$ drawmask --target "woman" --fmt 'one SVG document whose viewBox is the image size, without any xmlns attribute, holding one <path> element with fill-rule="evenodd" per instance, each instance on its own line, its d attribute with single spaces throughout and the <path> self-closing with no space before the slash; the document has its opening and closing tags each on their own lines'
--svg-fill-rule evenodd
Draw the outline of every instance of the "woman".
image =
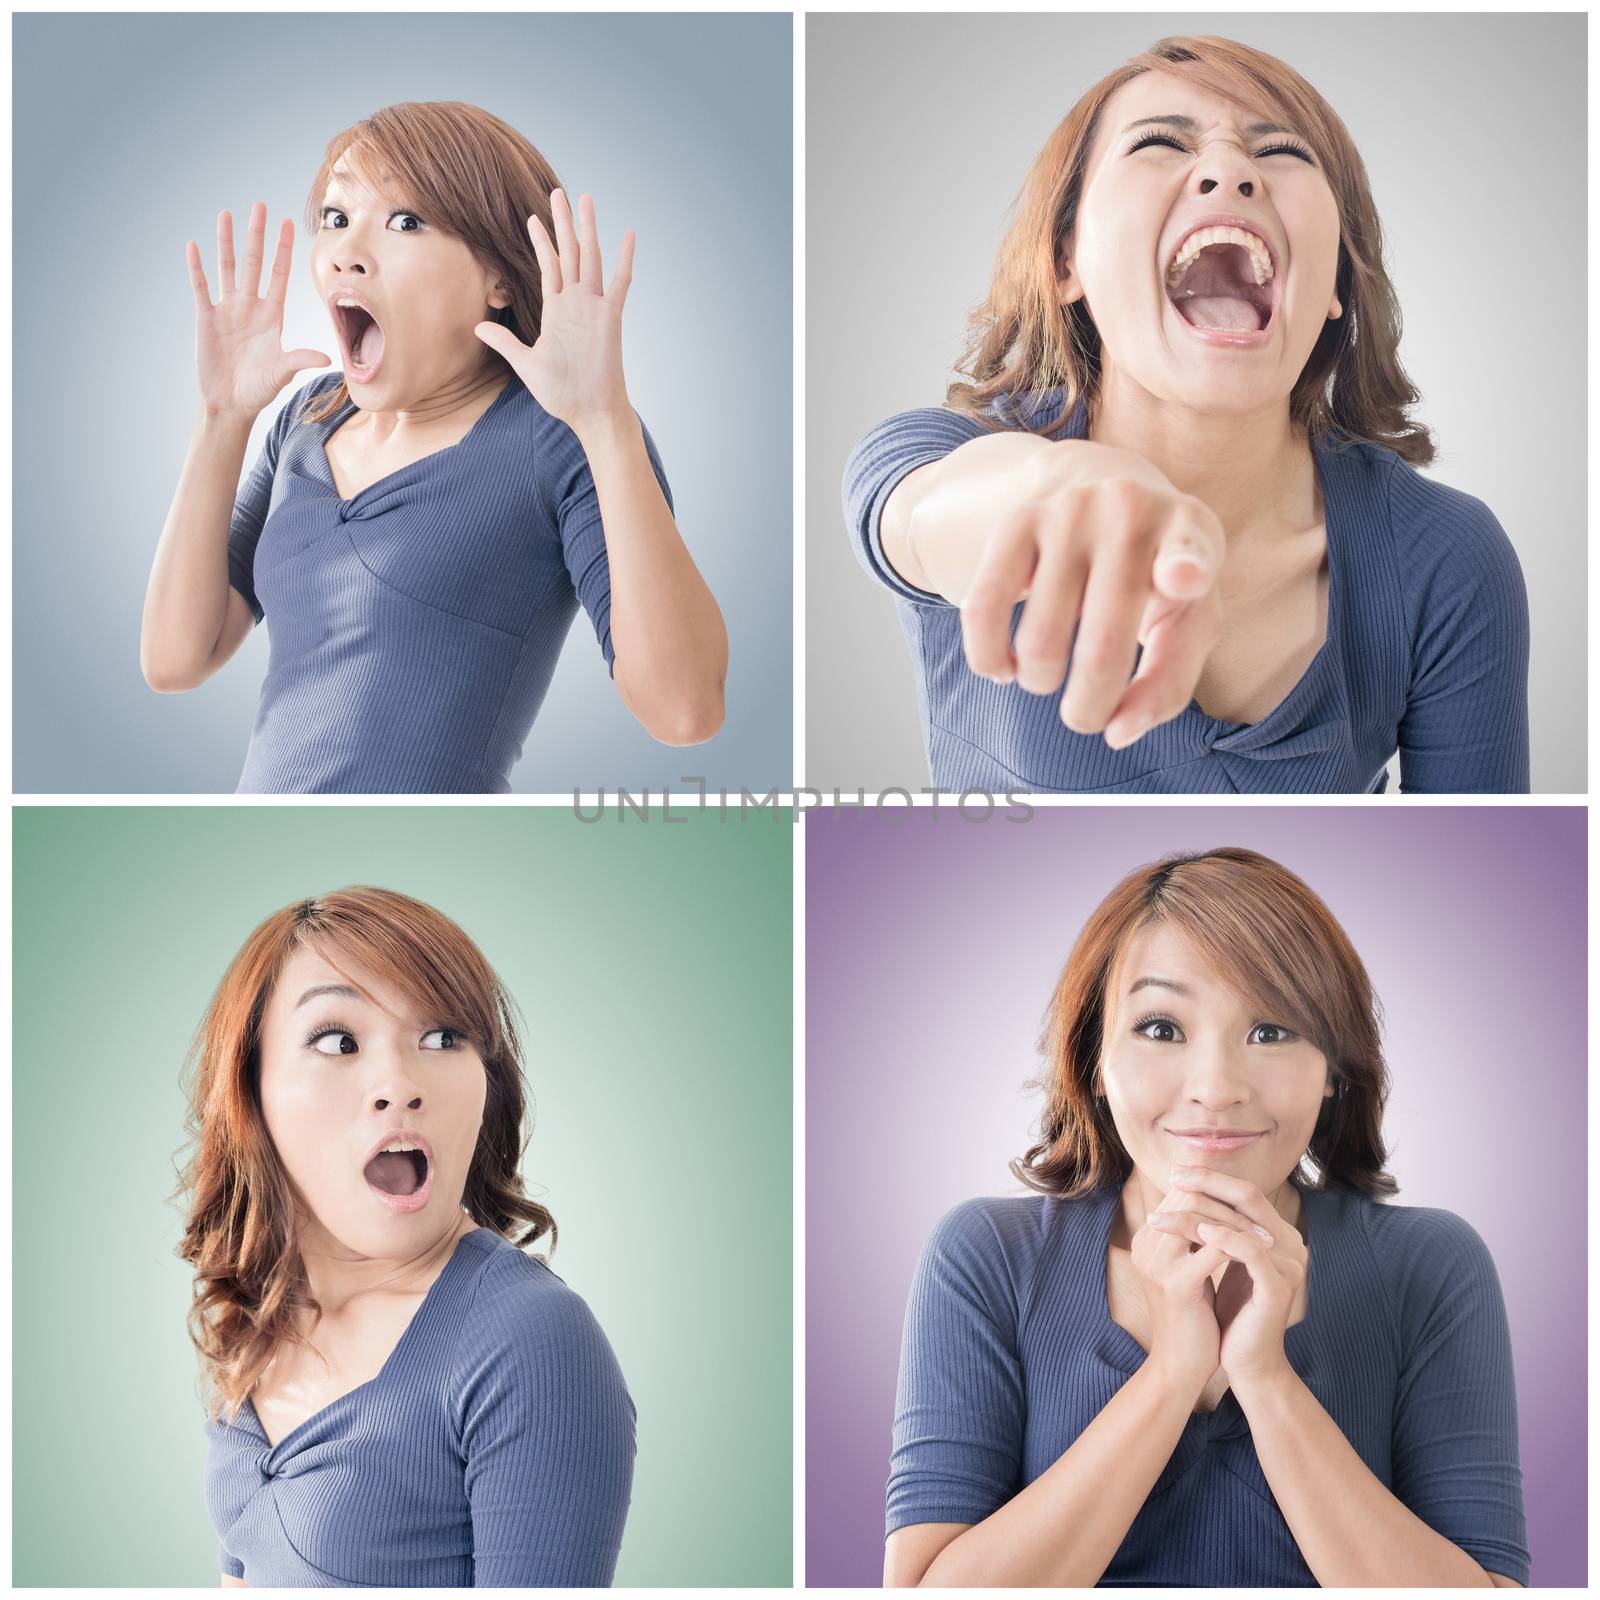
<svg viewBox="0 0 1600 1600">
<path fill-rule="evenodd" d="M 1219 849 L 1134 871 L 1093 914 L 1073 949 L 1050 1004 L 1042 1138 L 1012 1169 L 1037 1195 L 963 1203 L 939 1222 L 917 1269 L 906 1320 L 888 1496 L 885 1582 L 892 1585 L 1526 1585 L 1528 1567 L 1508 1324 L 1494 1264 L 1475 1229 L 1446 1210 L 1379 1204 L 1398 1187 L 1386 1170 L 1380 1120 L 1388 1090 L 1369 978 L 1325 904 L 1284 867 L 1245 849 Z M 1301 1175 L 1304 1155 L 1321 1170 L 1315 1183 Z"/>
<path fill-rule="evenodd" d="M 679 746 L 709 739 L 721 724 L 728 641 L 720 612 L 680 538 L 656 448 L 628 401 L 622 370 L 619 321 L 631 277 L 633 234 L 625 235 L 610 290 L 604 290 L 593 201 L 581 196 L 577 222 L 549 164 L 515 130 L 470 104 L 444 102 L 390 106 L 331 141 L 308 202 L 313 278 L 334 322 L 345 369 L 304 384 L 280 413 L 242 490 L 238 479 L 252 423 L 299 369 L 330 364 L 321 351 L 280 349 L 294 226 L 282 222 L 267 295 L 257 298 L 267 213 L 252 208 L 241 284 L 235 289 L 231 216 L 219 216 L 220 303 L 212 305 L 196 245 L 186 247 L 196 303 L 200 417 L 150 576 L 140 645 L 144 675 L 156 690 L 192 689 L 218 670 L 263 617 L 272 635 L 269 665 L 239 792 L 506 792 L 579 602 L 587 610 L 623 702 L 656 739 Z"/>
<path fill-rule="evenodd" d="M 181 1252 L 197 1274 L 190 1326 L 210 1387 L 206 1492 L 226 1586 L 362 1586 L 609 1585 L 628 1508 L 634 1456 L 634 1408 L 609 1344 L 583 1300 L 522 1246 L 556 1230 L 551 1214 L 522 1191 L 523 1103 L 519 1045 L 508 996 L 470 938 L 437 910 L 393 891 L 355 887 L 283 908 L 253 931 L 220 983 L 195 1043 L 191 1127 L 198 1145 L 184 1176 L 190 1206 Z"/>
<path fill-rule="evenodd" d="M 1434 456 L 1428 430 L 1403 415 L 1418 397 L 1397 361 L 1400 320 L 1363 165 L 1344 125 L 1312 86 L 1275 57 L 1222 38 L 1163 39 L 1092 88 L 1055 130 L 1031 169 L 961 370 L 943 408 L 908 411 L 877 426 L 857 446 L 844 473 L 844 509 L 858 559 L 895 594 L 916 664 L 925 745 L 934 782 L 951 790 L 1358 792 L 1381 790 L 1394 753 L 1406 791 L 1527 791 L 1527 600 L 1514 549 L 1482 502 L 1417 474 Z"/>
</svg>

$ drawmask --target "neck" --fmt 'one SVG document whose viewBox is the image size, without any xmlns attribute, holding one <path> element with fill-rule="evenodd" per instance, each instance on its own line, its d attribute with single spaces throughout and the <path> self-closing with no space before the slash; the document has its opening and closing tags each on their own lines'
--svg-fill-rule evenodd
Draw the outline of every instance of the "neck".
<svg viewBox="0 0 1600 1600">
<path fill-rule="evenodd" d="M 1107 370 L 1088 434 L 1095 442 L 1132 450 L 1154 464 L 1176 488 L 1201 500 L 1221 521 L 1230 553 L 1259 536 L 1309 527 L 1316 521 L 1317 473 L 1305 431 L 1291 424 L 1286 404 L 1279 399 L 1255 411 L 1206 413 L 1166 402 L 1111 371 Z"/>
<path fill-rule="evenodd" d="M 373 445 L 381 447 L 414 433 L 422 435 L 463 412 L 482 407 L 482 400 L 486 392 L 492 399 L 513 377 L 499 363 L 470 377 L 455 381 L 404 409 L 363 410 L 349 422 L 359 422 Z"/>
<path fill-rule="evenodd" d="M 315 1218 L 301 1226 L 300 1247 L 308 1291 L 321 1307 L 324 1318 L 336 1315 L 358 1297 L 380 1290 L 388 1293 L 423 1292 L 443 1268 L 460 1238 L 477 1226 L 465 1210 L 447 1224 L 442 1233 L 414 1255 L 399 1257 L 371 1257 L 359 1255 L 335 1239 Z"/>
</svg>

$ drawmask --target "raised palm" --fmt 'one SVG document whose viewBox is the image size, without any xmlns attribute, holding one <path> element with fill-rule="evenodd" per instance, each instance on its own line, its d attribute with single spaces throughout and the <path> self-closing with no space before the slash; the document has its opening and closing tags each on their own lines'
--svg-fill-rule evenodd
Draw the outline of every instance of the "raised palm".
<svg viewBox="0 0 1600 1600">
<path fill-rule="evenodd" d="M 505 358 L 544 410 L 573 427 L 604 413 L 625 412 L 629 407 L 622 367 L 620 322 L 631 277 L 635 235 L 624 234 L 610 290 L 603 289 L 600 245 L 592 197 L 581 195 L 576 229 L 565 190 L 553 190 L 551 205 L 556 238 L 554 244 L 536 215 L 528 218 L 529 231 L 541 271 L 542 304 L 540 333 L 531 347 L 500 323 L 482 322 L 473 331 Z"/>
<path fill-rule="evenodd" d="M 197 244 L 187 241 L 186 252 L 196 303 L 196 372 L 203 405 L 210 412 L 253 418 L 269 405 L 299 370 L 333 364 L 329 355 L 313 349 L 282 350 L 282 331 L 293 244 L 293 219 L 283 219 L 266 294 L 258 294 L 264 251 L 266 205 L 257 201 L 250 215 L 241 278 L 236 288 L 232 216 L 226 209 L 218 217 L 219 302 L 212 304 Z"/>
</svg>

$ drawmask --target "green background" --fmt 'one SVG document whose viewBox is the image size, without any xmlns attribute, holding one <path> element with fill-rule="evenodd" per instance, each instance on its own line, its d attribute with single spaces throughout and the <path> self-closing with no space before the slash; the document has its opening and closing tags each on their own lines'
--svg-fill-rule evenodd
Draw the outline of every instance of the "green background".
<svg viewBox="0 0 1600 1600">
<path fill-rule="evenodd" d="M 358 882 L 396 888 L 457 919 L 499 972 L 525 1018 L 526 1072 L 536 1115 L 524 1173 L 561 1228 L 553 1266 L 589 1303 L 613 1344 L 638 1409 L 638 1460 L 617 1582 L 629 1586 L 792 1584 L 792 1222 L 791 811 L 720 818 L 715 811 L 631 812 L 582 823 L 568 806 L 294 807 L 233 804 L 224 807 L 14 808 L 14 1585 L 218 1585 L 217 1546 L 202 1499 L 206 1446 L 197 1358 L 185 1330 L 192 1271 L 175 1253 L 181 1214 L 172 1196 L 185 1149 L 180 1064 L 208 998 L 246 934 L 269 913 L 297 898 Z"/>
</svg>

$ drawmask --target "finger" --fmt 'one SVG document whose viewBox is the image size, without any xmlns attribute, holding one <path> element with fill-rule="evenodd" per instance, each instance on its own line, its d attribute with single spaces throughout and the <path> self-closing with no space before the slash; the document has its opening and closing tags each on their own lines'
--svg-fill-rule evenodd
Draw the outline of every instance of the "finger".
<svg viewBox="0 0 1600 1600">
<path fill-rule="evenodd" d="M 1016 681 L 1022 689 L 1041 694 L 1058 691 L 1064 681 L 1073 634 L 1082 602 L 1087 570 L 1081 552 L 1066 539 L 1048 538 L 1041 540 L 1036 568 L 1028 584 L 1023 613 L 1012 642 L 1016 660 Z"/>
<path fill-rule="evenodd" d="M 267 298 L 281 310 L 284 306 L 290 275 L 293 245 L 294 227 L 292 219 L 286 216 L 281 223 L 267 291 Z"/>
<path fill-rule="evenodd" d="M 968 664 L 975 673 L 1007 684 L 1015 678 L 1016 666 L 1010 643 L 1010 620 L 1017 600 L 1027 586 L 1039 554 L 1030 529 L 1018 528 L 991 540 L 959 605 L 963 642 Z"/>
<path fill-rule="evenodd" d="M 213 308 L 209 290 L 203 269 L 200 250 L 196 243 L 191 240 L 186 242 L 186 256 L 192 287 L 196 301 L 197 311 L 203 314 Z"/>
<path fill-rule="evenodd" d="M 538 215 L 529 215 L 529 232 L 540 268 L 541 278 L 541 297 L 545 301 L 562 292 L 563 282 L 560 265 L 554 245 Z"/>
<path fill-rule="evenodd" d="M 598 294 L 603 294 L 603 280 L 597 222 L 592 196 L 584 194 L 579 199 L 578 232 L 580 259 L 580 282 Z"/>
<path fill-rule="evenodd" d="M 1253 1221 L 1265 1225 L 1277 1223 L 1282 1219 L 1257 1185 L 1245 1179 L 1204 1166 L 1192 1166 L 1173 1174 L 1172 1184 L 1184 1201 L 1201 1194 L 1224 1203 Z"/>
<path fill-rule="evenodd" d="M 636 234 L 630 230 L 624 234 L 619 249 L 618 263 L 607 294 L 608 300 L 614 300 L 616 311 L 620 313 L 625 302 L 628 289 L 631 284 Z"/>
<path fill-rule="evenodd" d="M 1088 575 L 1080 621 L 1070 660 L 1066 691 L 1060 707 L 1063 722 L 1078 733 L 1100 733 L 1126 689 L 1134 669 L 1139 621 L 1150 591 L 1148 565 L 1142 567 L 1132 552 L 1103 550 Z"/>
<path fill-rule="evenodd" d="M 552 193 L 552 213 L 563 283 L 569 286 L 579 281 L 579 246 L 573 226 L 570 204 L 564 190 L 557 188 Z"/>
<path fill-rule="evenodd" d="M 243 260 L 243 270 L 240 286 L 241 292 L 254 297 L 258 296 L 264 253 L 264 240 L 266 208 L 263 202 L 257 201 L 252 207 L 247 228 L 247 237 Z"/>
<path fill-rule="evenodd" d="M 1204 1240 L 1201 1229 L 1205 1227 L 1218 1228 L 1230 1235 L 1253 1233 L 1264 1243 L 1272 1244 L 1274 1237 L 1270 1231 L 1236 1214 L 1230 1222 L 1190 1210 L 1180 1211 L 1153 1211 L 1148 1219 L 1152 1225 L 1167 1233 L 1179 1233 Z"/>
<path fill-rule="evenodd" d="M 1223 553 L 1220 525 L 1214 515 L 1196 503 L 1187 503 L 1170 517 L 1158 548 L 1153 566 L 1153 580 L 1157 591 L 1175 600 L 1194 600 L 1210 592 L 1220 576 Z"/>
<path fill-rule="evenodd" d="M 228 294 L 236 292 L 234 279 L 235 275 L 234 247 L 231 214 L 225 209 L 219 214 L 217 234 L 219 265 L 219 296 L 224 297 Z"/>
<path fill-rule="evenodd" d="M 1231 1258 L 1248 1262 L 1255 1261 L 1270 1253 L 1270 1237 L 1264 1240 L 1258 1235 L 1265 1231 L 1252 1226 L 1248 1231 L 1230 1228 L 1214 1221 L 1202 1221 L 1196 1224 L 1196 1231 L 1207 1245 L 1221 1250 Z"/>
<path fill-rule="evenodd" d="M 1190 704 L 1201 673 L 1221 634 L 1221 620 L 1218 608 L 1204 600 L 1181 604 L 1158 596 L 1153 606 L 1158 616 L 1145 631 L 1145 642 L 1136 673 L 1123 692 L 1105 725 L 1105 742 L 1112 749 L 1125 748 L 1154 727 L 1181 714 Z"/>
</svg>

